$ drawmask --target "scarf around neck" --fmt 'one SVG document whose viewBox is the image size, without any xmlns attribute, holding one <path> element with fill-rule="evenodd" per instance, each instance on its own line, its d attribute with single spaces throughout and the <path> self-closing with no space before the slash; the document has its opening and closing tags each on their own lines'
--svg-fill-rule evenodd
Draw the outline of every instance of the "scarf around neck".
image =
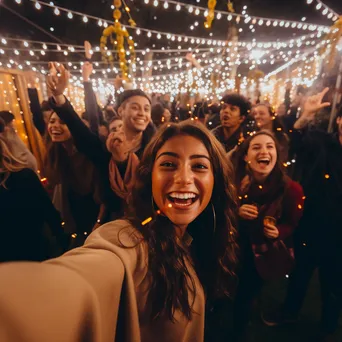
<svg viewBox="0 0 342 342">
<path fill-rule="evenodd" d="M 119 170 L 117 164 L 112 157 L 109 164 L 109 174 L 111 187 L 114 192 L 122 199 L 127 200 L 128 196 L 130 193 L 135 183 L 135 177 L 137 168 L 139 164 L 139 159 L 135 153 L 130 153 L 128 158 L 126 171 L 123 179 Z"/>
</svg>

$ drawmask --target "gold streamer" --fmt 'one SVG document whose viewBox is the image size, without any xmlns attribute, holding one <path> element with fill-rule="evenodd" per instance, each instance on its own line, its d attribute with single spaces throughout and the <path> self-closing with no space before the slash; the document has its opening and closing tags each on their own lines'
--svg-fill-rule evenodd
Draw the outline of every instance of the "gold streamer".
<svg viewBox="0 0 342 342">
<path fill-rule="evenodd" d="M 208 0 L 208 15 L 204 24 L 205 28 L 211 28 L 211 26 L 215 16 L 215 9 L 217 2 L 216 0 Z"/>
</svg>

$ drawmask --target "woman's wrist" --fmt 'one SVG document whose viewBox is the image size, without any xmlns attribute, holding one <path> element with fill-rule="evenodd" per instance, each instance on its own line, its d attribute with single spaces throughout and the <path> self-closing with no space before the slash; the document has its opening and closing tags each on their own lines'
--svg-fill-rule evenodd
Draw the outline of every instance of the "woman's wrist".
<svg viewBox="0 0 342 342">
<path fill-rule="evenodd" d="M 53 97 L 55 101 L 57 106 L 63 106 L 66 102 L 65 96 L 61 94 L 62 95 L 53 95 Z"/>
</svg>

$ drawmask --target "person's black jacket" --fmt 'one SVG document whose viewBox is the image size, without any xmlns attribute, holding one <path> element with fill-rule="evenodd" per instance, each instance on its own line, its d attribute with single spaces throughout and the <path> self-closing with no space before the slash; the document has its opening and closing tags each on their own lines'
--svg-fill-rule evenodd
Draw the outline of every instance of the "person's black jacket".
<svg viewBox="0 0 342 342">
<path fill-rule="evenodd" d="M 338 139 L 337 134 L 330 134 L 320 131 L 310 129 L 302 131 L 294 131 L 291 140 L 292 149 L 296 152 L 296 159 L 294 171 L 292 179 L 299 181 L 302 186 L 306 197 L 304 209 L 304 214 L 301 223 L 301 231 L 306 238 L 312 241 L 319 246 L 323 246 L 327 249 L 331 248 L 338 241 L 341 245 L 342 237 L 342 147 Z"/>
<path fill-rule="evenodd" d="M 53 205 L 48 195 L 34 171 L 30 169 L 24 169 L 17 172 L 12 172 L 6 181 L 4 186 L 0 186 L 0 216 L 1 220 L 0 229 L 1 233 L 0 244 L 0 262 L 25 260 L 28 261 L 42 261 L 52 257 L 57 256 L 50 238 L 54 235 L 59 245 L 66 245 L 65 237 L 62 228 L 60 215 Z"/>
</svg>

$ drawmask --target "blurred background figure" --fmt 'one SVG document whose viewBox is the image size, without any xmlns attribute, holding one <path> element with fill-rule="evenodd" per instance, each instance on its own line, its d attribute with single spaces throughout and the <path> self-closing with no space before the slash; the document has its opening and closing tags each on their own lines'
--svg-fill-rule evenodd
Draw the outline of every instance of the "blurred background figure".
<svg viewBox="0 0 342 342">
<path fill-rule="evenodd" d="M 169 110 L 170 109 L 165 108 L 161 103 L 156 103 L 156 104 L 152 106 L 151 113 L 151 117 L 154 124 L 157 128 L 161 126 L 163 124 L 171 121 L 171 114 Z"/>
<path fill-rule="evenodd" d="M 0 211 L 1 222 L 0 257 L 0 262 L 9 261 L 42 261 L 59 255 L 63 251 L 66 244 L 61 224 L 61 219 L 58 212 L 54 207 L 48 195 L 44 189 L 36 173 L 23 162 L 15 157 L 12 153 L 5 135 L 6 126 L 3 120 L 0 119 Z"/>
<path fill-rule="evenodd" d="M 38 169 L 37 163 L 36 159 L 31 152 L 24 143 L 18 136 L 13 126 L 14 116 L 13 114 L 7 111 L 0 111 L 0 118 L 4 124 L 3 135 L 7 141 L 7 145 L 12 155 L 18 160 L 25 164 L 27 168 L 31 169 L 37 173 Z"/>
</svg>

